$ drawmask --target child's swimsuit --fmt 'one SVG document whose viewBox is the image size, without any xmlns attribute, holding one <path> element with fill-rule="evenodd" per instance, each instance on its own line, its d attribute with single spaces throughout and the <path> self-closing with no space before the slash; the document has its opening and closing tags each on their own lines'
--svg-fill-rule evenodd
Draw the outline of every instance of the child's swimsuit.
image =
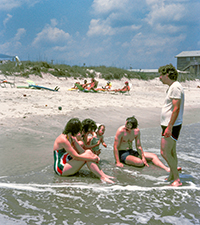
<svg viewBox="0 0 200 225">
<path fill-rule="evenodd" d="M 99 140 L 100 139 L 96 137 L 92 137 L 94 138 L 92 139 L 90 144 L 93 145 L 97 144 Z M 99 150 L 99 146 L 95 146 L 97 147 L 93 147 L 92 149 L 94 152 Z"/>
<path fill-rule="evenodd" d="M 59 150 L 54 150 L 54 171 L 57 173 L 55 174 L 62 175 L 64 167 L 65 164 L 73 158 L 69 155 L 69 152 L 68 154 L 64 148 Z"/>
</svg>

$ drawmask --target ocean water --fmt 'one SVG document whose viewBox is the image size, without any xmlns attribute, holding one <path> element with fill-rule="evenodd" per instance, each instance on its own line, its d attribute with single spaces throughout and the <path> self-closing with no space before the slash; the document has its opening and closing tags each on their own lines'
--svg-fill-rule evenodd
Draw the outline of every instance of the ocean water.
<svg viewBox="0 0 200 225">
<path fill-rule="evenodd" d="M 150 167 L 138 168 L 127 166 L 120 168 L 116 167 L 113 155 L 113 145 L 114 137 L 105 137 L 105 141 L 109 147 L 102 149 L 100 165 L 104 172 L 115 177 L 116 184 L 104 184 L 84 166 L 79 173 L 74 176 L 68 177 L 60 177 L 55 174 L 53 170 L 53 159 L 52 150 L 49 148 L 53 143 L 47 132 L 37 133 L 27 127 L 24 132 L 12 132 L 12 138 L 7 140 L 6 144 L 1 145 L 0 150 L 1 155 L 0 166 L 0 224 L 10 225 L 17 224 L 49 224 L 53 225 L 68 224 L 110 224 L 114 225 L 139 224 L 179 224 L 183 225 L 200 224 L 200 141 L 199 137 L 200 123 L 182 126 L 180 137 L 177 143 L 177 149 L 179 164 L 182 168 L 180 175 L 183 186 L 175 188 L 170 186 L 170 183 L 164 180 L 168 173 L 150 163 Z M 160 154 L 160 138 L 161 128 L 155 128 L 141 129 L 142 139 L 142 146 L 145 151 L 154 152 L 165 163 Z M 6 130 L 3 132 L 4 138 L 9 136 Z"/>
</svg>

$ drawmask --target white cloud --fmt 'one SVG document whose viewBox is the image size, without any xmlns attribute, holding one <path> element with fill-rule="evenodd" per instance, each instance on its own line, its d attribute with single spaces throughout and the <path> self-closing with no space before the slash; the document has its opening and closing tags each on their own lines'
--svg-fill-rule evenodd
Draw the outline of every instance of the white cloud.
<svg viewBox="0 0 200 225">
<path fill-rule="evenodd" d="M 10 1 L 6 0 L 0 0 L 0 7 L 1 5 L 0 10 L 2 11 L 6 10 L 4 11 L 10 10 L 14 8 L 22 6 L 21 5 L 21 1 L 13 0 L 8 0 Z"/>
<path fill-rule="evenodd" d="M 17 8 L 23 5 L 24 4 L 29 4 L 27 5 L 32 6 L 39 2 L 39 0 L 0 0 L 0 11 L 8 11 L 14 9 L 12 8 Z"/>
<path fill-rule="evenodd" d="M 119 9 L 120 9 L 120 11 L 123 9 L 128 7 L 129 0 L 94 0 L 93 3 L 92 7 L 93 7 L 95 13 L 108 13 L 114 10 Z"/>
<path fill-rule="evenodd" d="M 23 28 L 19 28 L 17 31 L 17 32 L 14 38 L 15 41 L 19 41 L 21 38 L 26 32 L 27 31 Z"/>
<path fill-rule="evenodd" d="M 146 20 L 149 24 L 153 26 L 154 24 L 163 22 L 164 23 L 172 22 L 177 22 L 181 20 L 184 16 L 185 8 L 183 4 L 174 4 L 174 3 L 166 5 L 164 0 L 160 1 L 159 2 L 155 0 L 153 1 L 151 0 L 151 9 L 149 14 L 147 15 Z M 146 1 L 149 2 L 149 1 L 150 0 Z M 154 3 L 156 4 L 153 4 Z"/>
<path fill-rule="evenodd" d="M 179 32 L 184 32 L 185 28 L 184 26 L 177 26 L 169 24 L 170 25 L 161 25 L 159 22 L 155 27 L 154 29 L 160 33 L 164 33 L 162 34 L 166 33 L 171 34 Z"/>
<path fill-rule="evenodd" d="M 118 27 L 113 27 L 110 25 L 111 23 L 109 18 L 105 19 L 107 20 L 96 19 L 92 19 L 89 26 L 89 31 L 87 33 L 88 36 L 110 36 L 124 32 L 132 31 L 140 29 L 141 28 L 140 24 L 139 26 L 133 25 Z"/>
<path fill-rule="evenodd" d="M 14 37 L 9 40 L 3 44 L 1 45 L 0 46 L 0 51 L 5 52 L 12 52 L 19 51 L 19 49 L 22 45 L 20 41 L 23 36 L 25 35 L 26 31 L 24 28 L 19 28 L 17 31 L 17 32 Z"/>
<path fill-rule="evenodd" d="M 51 19 L 51 26 L 54 27 L 58 24 L 57 20 L 55 19 Z"/>
<path fill-rule="evenodd" d="M 157 35 L 152 33 L 147 36 L 140 32 L 141 33 L 139 33 L 133 37 L 130 43 L 124 43 L 123 47 L 129 49 L 129 53 L 130 57 L 137 58 L 139 55 L 141 58 L 149 58 L 153 57 L 156 59 L 158 53 L 161 54 L 168 54 L 168 53 L 173 56 L 176 53 L 173 53 L 174 51 L 177 47 L 179 43 L 185 40 L 186 36 L 186 35 L 181 34 L 175 37 L 166 36 L 164 37 Z"/>
<path fill-rule="evenodd" d="M 7 13 L 7 17 L 4 19 L 3 24 L 5 28 L 6 26 L 6 25 L 8 22 L 12 17 L 12 15 L 8 14 Z"/>
<path fill-rule="evenodd" d="M 89 31 L 87 33 L 88 36 L 99 35 L 113 35 L 115 34 L 115 30 L 110 26 L 106 20 L 103 21 L 99 19 L 92 19 L 89 26 Z"/>
<path fill-rule="evenodd" d="M 54 19 L 51 20 L 51 25 L 46 25 L 42 31 L 36 35 L 36 37 L 33 42 L 32 44 L 35 46 L 38 46 L 42 44 L 42 45 L 49 44 L 59 45 L 65 43 L 70 40 L 70 35 L 61 29 L 54 27 L 57 25 L 57 21 Z"/>
</svg>

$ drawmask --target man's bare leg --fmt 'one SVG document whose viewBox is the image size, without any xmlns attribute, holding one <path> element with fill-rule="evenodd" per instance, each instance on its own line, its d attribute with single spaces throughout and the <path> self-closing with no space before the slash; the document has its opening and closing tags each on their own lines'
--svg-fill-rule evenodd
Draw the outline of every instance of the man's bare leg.
<svg viewBox="0 0 200 225">
<path fill-rule="evenodd" d="M 139 158 L 131 155 L 128 155 L 126 158 L 125 163 L 128 165 L 130 165 L 138 167 L 143 167 L 144 165 L 143 161 Z"/>
<path fill-rule="evenodd" d="M 155 165 L 167 171 L 168 172 L 170 172 L 170 168 L 166 166 L 161 162 L 156 154 L 147 152 L 144 152 L 144 155 L 147 161 L 150 161 Z"/>
<path fill-rule="evenodd" d="M 173 181 L 172 186 L 179 186 L 183 184 L 180 181 L 177 166 L 177 156 L 175 156 L 176 154 L 176 141 L 169 137 L 170 138 L 161 138 L 161 154 L 168 164 L 170 168 L 170 175 L 169 179 L 172 179 L 173 177 L 174 183 Z"/>
</svg>

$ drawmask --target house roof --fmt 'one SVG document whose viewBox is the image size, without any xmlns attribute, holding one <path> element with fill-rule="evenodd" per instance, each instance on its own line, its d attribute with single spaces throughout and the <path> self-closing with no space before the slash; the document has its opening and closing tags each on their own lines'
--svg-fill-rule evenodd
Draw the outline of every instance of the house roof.
<svg viewBox="0 0 200 225">
<path fill-rule="evenodd" d="M 0 58 L 14 58 L 16 56 L 11 56 L 3 54 L 0 54 Z"/>
<path fill-rule="evenodd" d="M 198 51 L 183 51 L 174 57 L 177 57 L 175 58 L 184 57 L 195 57 L 199 56 L 200 58 L 200 50 Z"/>
</svg>

